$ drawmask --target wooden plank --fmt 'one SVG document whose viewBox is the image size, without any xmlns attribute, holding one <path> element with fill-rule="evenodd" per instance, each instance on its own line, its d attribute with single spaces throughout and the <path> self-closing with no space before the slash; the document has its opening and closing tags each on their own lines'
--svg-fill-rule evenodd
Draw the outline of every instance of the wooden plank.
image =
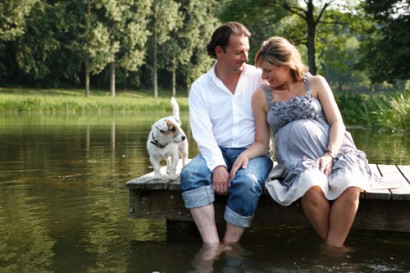
<svg viewBox="0 0 410 273">
<path fill-rule="evenodd" d="M 130 190 L 129 216 L 132 218 L 157 219 L 164 219 L 168 221 L 193 221 L 191 214 L 185 207 L 180 191 L 162 190 Z M 410 202 L 401 200 L 389 200 L 365 199 L 360 202 L 359 209 L 353 225 L 353 229 L 374 230 L 386 230 L 393 231 L 410 232 L 410 223 L 409 218 Z M 259 202 L 253 224 L 282 225 L 310 225 L 304 214 L 299 202 L 295 202 L 289 206 L 281 206 L 271 199 L 270 196 L 263 195 Z M 222 196 L 216 195 L 214 204 L 216 221 L 219 225 L 224 223 L 223 215 L 226 203 L 226 196 Z"/>
<path fill-rule="evenodd" d="M 192 218 L 189 212 L 185 207 L 180 191 L 158 190 L 129 190 L 129 216 L 132 218 L 155 219 L 164 219 L 176 221 L 192 221 Z"/>
<path fill-rule="evenodd" d="M 369 164 L 374 172 L 379 172 L 389 181 L 393 183 L 399 183 L 400 187 L 395 190 L 375 190 L 364 192 L 364 197 L 360 202 L 359 209 L 353 225 L 353 229 L 376 230 L 385 230 L 410 232 L 410 166 L 379 165 Z M 129 189 L 129 217 L 136 218 L 156 219 L 160 218 L 165 219 L 169 222 L 180 221 L 193 221 L 189 211 L 185 208 L 181 193 L 180 179 L 171 180 L 166 177 L 154 180 L 153 173 L 128 181 L 126 184 Z M 262 194 L 254 220 L 254 224 L 287 225 L 310 225 L 305 216 L 298 201 L 289 206 L 282 206 L 273 201 L 269 194 Z M 216 221 L 220 224 L 224 224 L 223 215 L 226 204 L 226 196 L 216 195 L 214 204 Z M 181 172 L 179 166 L 177 173 Z"/>
<path fill-rule="evenodd" d="M 373 199 L 390 200 L 391 198 L 391 192 L 387 189 L 370 189 L 372 190 L 365 191 L 364 194 L 364 198 L 367 199 Z M 373 173 L 381 175 L 380 171 L 376 164 L 369 164 L 369 166 L 371 170 Z"/>
<path fill-rule="evenodd" d="M 180 179 L 173 181 L 170 183 L 169 184 L 169 190 L 176 190 L 180 191 L 181 189 L 181 184 Z"/>
<path fill-rule="evenodd" d="M 170 189 L 174 190 L 179 189 L 180 191 L 180 179 L 179 175 L 182 168 L 182 160 L 179 160 L 176 171 L 178 178 L 176 179 L 171 179 L 167 176 L 166 171 L 166 166 L 162 166 L 160 170 L 163 177 L 157 178 L 154 177 L 154 173 L 153 171 L 140 177 L 131 180 L 126 182 L 126 186 L 130 189 L 144 189 L 155 190 Z M 190 160 L 188 158 L 188 163 Z"/>
<path fill-rule="evenodd" d="M 145 184 L 151 179 L 148 179 L 144 177 L 139 177 L 134 179 L 133 179 L 127 182 L 126 185 L 129 189 L 143 189 L 145 188 Z"/>
<path fill-rule="evenodd" d="M 395 190 L 381 189 L 374 189 L 361 192 L 361 199 L 383 199 L 381 200 L 399 199 L 410 200 L 410 184 L 408 181 L 408 177 L 410 177 L 410 166 L 400 166 L 400 170 L 396 167 L 392 165 L 383 165 L 369 164 L 372 171 L 376 173 L 382 174 L 384 178 L 393 183 L 398 183 L 401 187 Z M 165 175 L 161 178 L 158 179 L 154 178 L 154 171 L 145 175 L 127 182 L 126 185 L 129 189 L 163 190 L 181 190 L 180 177 L 175 180 L 171 180 Z M 180 173 L 182 165 L 180 160 L 177 169 L 177 174 Z M 166 166 L 161 168 L 162 173 L 165 173 Z M 270 195 L 265 188 L 264 195 Z M 383 169 L 383 173 L 379 172 Z"/>
<path fill-rule="evenodd" d="M 395 189 L 391 189 L 392 195 L 392 199 L 395 200 L 410 200 L 410 185 L 406 179 L 395 165 L 378 165 L 378 166 L 381 171 L 383 175 L 383 177 L 387 178 L 389 182 L 400 185 L 399 186 L 399 187 Z"/>
<path fill-rule="evenodd" d="M 408 182 L 410 183 L 410 165 L 399 165 L 397 166 L 399 170 L 407 181 Z"/>
<path fill-rule="evenodd" d="M 360 201 L 359 208 L 352 228 L 356 229 L 373 230 L 397 231 L 406 232 L 410 232 L 410 202 L 403 200 L 387 200 L 365 199 Z"/>
</svg>

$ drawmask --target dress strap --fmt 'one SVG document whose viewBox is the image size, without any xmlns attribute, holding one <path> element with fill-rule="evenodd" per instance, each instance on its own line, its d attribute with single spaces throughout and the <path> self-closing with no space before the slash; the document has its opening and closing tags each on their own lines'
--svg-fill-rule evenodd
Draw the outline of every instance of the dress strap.
<svg viewBox="0 0 410 273">
<path fill-rule="evenodd" d="M 269 85 L 263 84 L 262 86 L 262 90 L 263 89 L 266 96 L 266 98 L 268 103 L 269 109 L 273 101 L 273 94 L 268 86 Z"/>
<path fill-rule="evenodd" d="M 305 83 L 306 90 L 307 90 L 306 92 L 309 97 L 311 96 L 311 92 L 309 78 L 311 76 L 310 72 L 308 72 L 304 74 L 303 79 Z"/>
</svg>

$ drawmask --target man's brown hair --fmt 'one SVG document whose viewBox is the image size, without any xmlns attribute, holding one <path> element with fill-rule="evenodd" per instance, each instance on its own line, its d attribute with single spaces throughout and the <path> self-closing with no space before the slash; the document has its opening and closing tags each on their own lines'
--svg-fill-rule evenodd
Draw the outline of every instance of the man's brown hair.
<svg viewBox="0 0 410 273">
<path fill-rule="evenodd" d="M 215 30 L 210 41 L 207 46 L 207 52 L 210 57 L 216 58 L 215 47 L 220 46 L 223 50 L 224 52 L 229 43 L 229 39 L 231 35 L 240 35 L 238 36 L 244 35 L 247 37 L 251 37 L 251 34 L 247 28 L 242 24 L 237 22 L 227 22 Z"/>
</svg>

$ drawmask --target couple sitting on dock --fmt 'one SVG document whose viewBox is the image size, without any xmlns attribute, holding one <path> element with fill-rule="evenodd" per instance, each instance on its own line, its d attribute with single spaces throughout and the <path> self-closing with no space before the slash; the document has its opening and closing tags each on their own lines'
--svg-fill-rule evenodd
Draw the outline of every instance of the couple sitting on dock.
<svg viewBox="0 0 410 273">
<path fill-rule="evenodd" d="M 200 152 L 181 172 L 181 185 L 183 199 L 192 216 L 205 244 L 220 244 L 220 239 L 216 227 L 214 207 L 215 194 L 228 196 L 224 216 L 226 228 L 223 240 L 224 245 L 238 243 L 245 229 L 251 225 L 260 196 L 266 187 L 274 200 L 285 207 L 299 199 L 305 215 L 326 245 L 333 248 L 342 248 L 355 218 L 359 203 L 360 191 L 378 179 L 370 170 L 364 153 L 358 150 L 346 129 L 329 85 L 323 77 L 309 74 L 296 48 L 283 37 L 273 37 L 264 42 L 255 57 L 255 64 L 258 68 L 248 64 L 249 41 L 250 33 L 241 23 L 228 22 L 215 30 L 207 47 L 208 54 L 217 60 L 212 68 L 193 83 L 189 97 L 190 127 Z M 272 169 L 270 130 L 274 136 L 275 158 L 279 164 Z"/>
</svg>

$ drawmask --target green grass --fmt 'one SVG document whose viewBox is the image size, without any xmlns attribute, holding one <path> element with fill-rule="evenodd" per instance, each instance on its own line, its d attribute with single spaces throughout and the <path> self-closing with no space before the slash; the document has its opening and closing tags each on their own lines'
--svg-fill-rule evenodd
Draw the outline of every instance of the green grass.
<svg viewBox="0 0 410 273">
<path fill-rule="evenodd" d="M 0 113 L 17 113 L 26 112 L 49 113 L 70 113 L 74 114 L 117 113 L 153 111 L 171 111 L 171 106 L 170 101 L 171 93 L 160 89 L 158 98 L 154 98 L 152 94 L 146 90 L 138 92 L 134 91 L 123 91 L 117 92 L 115 97 L 111 97 L 107 91 L 92 91 L 89 97 L 85 97 L 83 90 L 57 89 L 14 89 L 0 88 Z M 176 97 L 181 111 L 188 111 L 187 96 Z"/>
<path fill-rule="evenodd" d="M 139 112 L 171 112 L 170 98 L 172 93 L 168 90 L 159 90 L 158 98 L 154 98 L 151 90 L 131 91 L 117 91 L 116 97 L 111 97 L 108 91 L 92 91 L 89 97 L 84 97 L 84 90 L 66 89 L 18 89 L 0 88 L 0 113 L 59 113 L 79 115 L 112 114 L 112 113 L 125 114 Z M 339 93 L 335 96 L 345 122 L 349 126 L 377 127 L 388 132 L 399 133 L 410 133 L 410 91 L 375 94 Z M 177 90 L 177 98 L 181 112 L 188 111 L 188 104 L 186 91 Z"/>
</svg>

